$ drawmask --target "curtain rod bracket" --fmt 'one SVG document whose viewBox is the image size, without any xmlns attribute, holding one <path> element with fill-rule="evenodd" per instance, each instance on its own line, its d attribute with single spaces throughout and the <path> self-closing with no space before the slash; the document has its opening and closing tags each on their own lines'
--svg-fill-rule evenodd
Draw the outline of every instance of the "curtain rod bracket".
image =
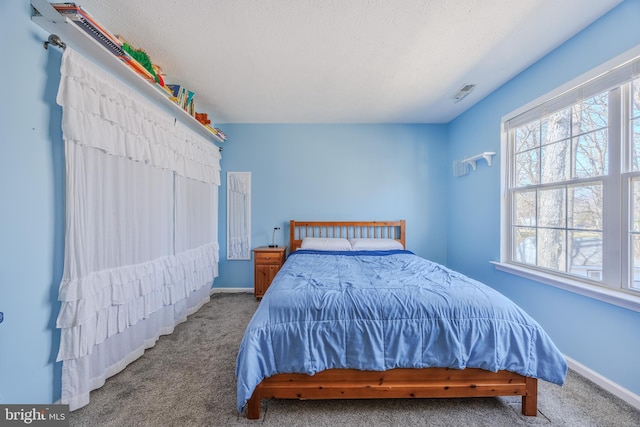
<svg viewBox="0 0 640 427">
<path fill-rule="evenodd" d="M 66 47 L 66 43 L 62 42 L 62 41 L 58 35 L 52 34 L 48 36 L 48 40 L 44 42 L 44 49 L 48 49 L 49 44 L 59 47 L 64 50 Z"/>
</svg>

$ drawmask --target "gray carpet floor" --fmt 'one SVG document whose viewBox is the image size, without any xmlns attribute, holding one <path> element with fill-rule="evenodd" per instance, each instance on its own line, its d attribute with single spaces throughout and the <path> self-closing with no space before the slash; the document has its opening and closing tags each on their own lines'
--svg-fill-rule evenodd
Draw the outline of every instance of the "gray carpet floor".
<svg viewBox="0 0 640 427">
<path fill-rule="evenodd" d="M 338 426 L 507 426 L 540 425 L 585 427 L 590 426 L 640 426 L 640 412 L 571 370 L 563 387 L 539 381 L 538 417 L 521 416 L 520 397 L 448 399 L 420 399 L 317 401 L 263 400 L 261 420 L 249 420 L 235 409 L 236 395 L 235 360 L 243 332 L 259 303 L 250 293 L 214 294 L 209 302 L 176 328 L 173 334 L 161 337 L 155 346 L 121 372 L 108 380 L 103 387 L 92 392 L 90 404 L 70 414 L 70 426 Z"/>
</svg>

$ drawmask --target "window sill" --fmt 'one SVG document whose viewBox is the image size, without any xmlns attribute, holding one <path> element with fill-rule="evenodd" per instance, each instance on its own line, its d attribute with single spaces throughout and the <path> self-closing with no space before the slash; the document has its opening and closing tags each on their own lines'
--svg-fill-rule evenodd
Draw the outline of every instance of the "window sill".
<svg viewBox="0 0 640 427">
<path fill-rule="evenodd" d="M 494 265 L 496 269 L 502 271 L 552 286 L 585 296 L 604 302 L 625 308 L 633 311 L 640 312 L 640 296 L 633 295 L 623 292 L 595 286 L 567 278 L 559 278 L 550 274 L 516 265 L 504 263 L 496 261 L 489 261 Z"/>
</svg>

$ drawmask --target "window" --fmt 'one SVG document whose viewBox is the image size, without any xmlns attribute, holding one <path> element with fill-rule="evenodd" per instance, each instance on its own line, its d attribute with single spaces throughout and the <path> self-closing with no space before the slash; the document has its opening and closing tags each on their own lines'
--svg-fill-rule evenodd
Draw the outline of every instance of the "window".
<svg viewBox="0 0 640 427">
<path fill-rule="evenodd" d="M 501 261 L 497 267 L 508 271 L 518 270 L 534 278 L 547 277 L 552 283 L 575 284 L 581 288 L 610 295 L 615 294 L 634 301 L 634 309 L 640 310 L 640 57 L 636 57 L 597 75 L 523 110 L 503 121 L 503 202 Z"/>
</svg>

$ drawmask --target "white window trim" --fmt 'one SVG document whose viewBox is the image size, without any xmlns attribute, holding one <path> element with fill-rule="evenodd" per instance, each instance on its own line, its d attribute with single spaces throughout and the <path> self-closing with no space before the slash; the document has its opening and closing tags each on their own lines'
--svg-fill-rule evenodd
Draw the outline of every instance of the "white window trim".
<svg viewBox="0 0 640 427">
<path fill-rule="evenodd" d="M 620 290 L 588 284 L 572 278 L 564 278 L 533 269 L 514 264 L 494 261 L 490 261 L 495 267 L 498 270 L 542 283 L 601 301 L 625 308 L 633 311 L 640 312 L 640 296 L 629 294 L 620 289 Z"/>
<path fill-rule="evenodd" d="M 497 270 L 512 274 L 618 306 L 640 313 L 640 295 L 628 293 L 623 289 L 604 287 L 581 281 L 577 278 L 547 273 L 537 268 L 532 268 L 514 263 L 507 262 L 510 245 L 510 232 L 508 219 L 510 215 L 510 207 L 508 199 L 508 178 L 505 172 L 508 168 L 509 156 L 507 132 L 505 132 L 505 123 L 512 119 L 601 75 L 619 66 L 640 56 L 640 45 L 577 77 L 557 88 L 502 117 L 501 126 L 501 182 L 500 261 L 491 261 Z"/>
</svg>

